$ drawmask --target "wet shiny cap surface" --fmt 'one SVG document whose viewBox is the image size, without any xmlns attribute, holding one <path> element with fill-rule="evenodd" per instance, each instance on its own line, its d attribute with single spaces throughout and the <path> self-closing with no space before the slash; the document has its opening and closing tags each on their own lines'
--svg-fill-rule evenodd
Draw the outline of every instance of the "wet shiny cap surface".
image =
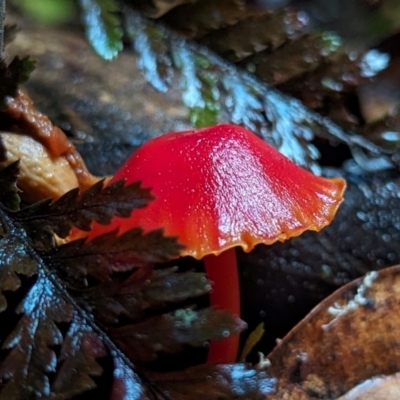
<svg viewBox="0 0 400 400">
<path fill-rule="evenodd" d="M 95 224 L 89 238 L 119 227 L 121 233 L 139 225 L 147 231 L 163 227 L 167 235 L 177 236 L 180 242 L 186 246 L 181 255 L 189 255 L 199 259 L 208 254 L 219 254 L 230 247 L 239 246 L 249 252 L 256 244 L 283 241 L 306 230 L 319 230 L 330 223 L 342 201 L 346 183 L 340 178 L 330 179 L 316 176 L 296 165 L 250 131 L 235 125 L 222 124 L 216 126 L 183 132 L 165 134 L 148 142 L 136 151 L 114 176 L 113 181 L 123 178 L 129 183 L 140 180 L 143 186 L 151 188 L 156 199 L 145 208 L 135 210 L 130 218 L 115 218 L 110 226 L 104 227 Z"/>
</svg>

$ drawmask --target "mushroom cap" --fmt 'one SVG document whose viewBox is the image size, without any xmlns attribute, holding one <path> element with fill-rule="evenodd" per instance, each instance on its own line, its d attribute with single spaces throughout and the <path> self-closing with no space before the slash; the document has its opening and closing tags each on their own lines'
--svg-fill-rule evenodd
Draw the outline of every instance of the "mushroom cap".
<svg viewBox="0 0 400 400">
<path fill-rule="evenodd" d="M 163 227 L 166 235 L 177 236 L 179 241 L 186 246 L 181 255 L 188 255 L 200 259 L 209 254 L 217 255 L 233 246 L 240 246 L 246 251 L 250 251 L 257 243 L 269 244 L 299 235 L 306 230 L 318 231 L 331 222 L 343 198 L 346 182 L 340 178 L 329 179 L 317 176 L 298 166 L 251 132 L 236 125 L 221 124 L 216 126 L 183 132 L 165 134 L 146 143 L 136 151 L 113 177 L 113 181 L 125 178 L 127 182 L 141 181 L 143 186 L 151 188 L 155 199 L 144 208 L 135 210 L 130 218 L 115 218 L 110 226 L 104 227 L 95 224 L 89 238 L 113 229 L 119 227 L 121 233 L 139 225 L 146 231 Z"/>
</svg>

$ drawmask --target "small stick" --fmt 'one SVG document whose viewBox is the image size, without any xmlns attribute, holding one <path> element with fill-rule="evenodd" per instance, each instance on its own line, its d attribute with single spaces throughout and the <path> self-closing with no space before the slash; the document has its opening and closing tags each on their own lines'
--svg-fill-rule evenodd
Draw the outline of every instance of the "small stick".
<svg viewBox="0 0 400 400">
<path fill-rule="evenodd" d="M 5 12 L 5 8 L 6 0 L 0 0 L 0 61 L 3 61 L 4 59 L 4 26 Z"/>
</svg>

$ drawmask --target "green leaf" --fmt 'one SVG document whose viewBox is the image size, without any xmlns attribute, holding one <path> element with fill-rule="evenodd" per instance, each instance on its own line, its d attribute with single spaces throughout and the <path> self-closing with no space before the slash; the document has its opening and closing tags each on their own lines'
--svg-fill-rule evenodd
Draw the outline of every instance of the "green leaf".
<svg viewBox="0 0 400 400">
<path fill-rule="evenodd" d="M 112 0 L 80 0 L 86 32 L 89 41 L 97 53 L 106 60 L 110 60 L 117 56 L 123 47 L 122 38 L 123 34 L 120 17 L 117 12 L 119 8 L 116 1 Z"/>
</svg>

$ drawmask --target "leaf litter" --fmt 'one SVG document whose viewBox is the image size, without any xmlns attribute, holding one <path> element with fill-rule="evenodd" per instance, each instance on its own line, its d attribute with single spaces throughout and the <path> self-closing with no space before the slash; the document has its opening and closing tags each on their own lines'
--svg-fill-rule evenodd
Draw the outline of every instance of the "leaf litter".
<svg viewBox="0 0 400 400">
<path fill-rule="evenodd" d="M 160 352 L 179 352 L 186 346 L 202 346 L 211 338 L 220 338 L 243 328 L 243 324 L 227 313 L 206 308 L 197 310 L 189 306 L 197 297 L 209 293 L 210 284 L 202 273 L 180 272 L 175 268 L 152 271 L 152 263 L 166 261 L 179 253 L 180 245 L 172 238 L 163 237 L 161 230 L 143 234 L 139 228 L 117 237 L 116 232 L 87 243 L 83 239 L 58 246 L 48 236 L 49 231 L 58 229 L 61 216 L 72 225 L 73 221 L 88 221 L 87 215 L 81 215 L 85 207 L 72 206 L 79 203 L 74 194 L 68 193 L 64 196 L 69 198 L 69 207 L 53 207 L 58 210 L 55 218 L 50 204 L 38 204 L 40 211 L 36 220 L 33 211 L 35 205 L 19 211 L 12 211 L 1 205 L 0 214 L 4 235 L 0 242 L 2 258 L 0 273 L 2 277 L 1 293 L 2 347 L 0 369 L 1 383 L 0 398 L 58 397 L 67 398 L 96 387 L 96 376 L 103 375 L 102 358 L 111 358 L 116 374 L 119 365 L 129 372 L 131 382 L 124 382 L 125 387 L 134 384 L 137 388 L 136 397 L 147 392 L 146 380 L 139 377 L 141 369 L 133 366 L 132 362 L 154 360 Z M 127 209 L 127 201 L 123 194 L 125 187 L 119 186 L 121 202 L 117 191 L 107 213 L 100 206 L 106 204 L 101 192 L 96 200 L 86 198 L 85 204 L 92 218 L 105 222 L 121 203 Z M 134 185 L 125 190 L 136 192 L 130 205 L 132 209 L 148 201 L 148 191 Z M 223 384 L 220 388 L 228 398 L 233 398 L 232 388 Z M 110 398 L 125 398 L 110 390 Z M 70 380 L 73 374 L 79 374 L 71 387 Z M 253 378 L 261 383 L 266 377 Z M 63 224 L 61 231 L 67 232 Z M 153 310 L 149 316 L 146 310 Z"/>
<path fill-rule="evenodd" d="M 278 344 L 268 357 L 271 363 L 268 373 L 277 379 L 277 391 L 271 398 L 269 394 L 266 398 L 280 399 L 285 398 L 290 394 L 290 398 L 303 399 L 315 398 L 336 399 L 364 381 L 378 377 L 390 376 L 398 372 L 400 368 L 398 360 L 398 337 L 399 321 L 395 312 L 399 299 L 399 265 L 376 272 L 371 272 L 364 277 L 351 282 L 338 290 L 319 304 L 284 338 Z"/>
<path fill-rule="evenodd" d="M 139 227 L 120 235 L 114 231 L 88 242 L 84 238 L 58 245 L 54 233 L 61 239 L 68 235 L 73 226 L 88 230 L 92 221 L 107 225 L 115 215 L 127 217 L 138 208 L 146 206 L 153 198 L 149 189 L 142 188 L 138 182 L 128 185 L 122 181 L 107 185 L 101 180 L 82 192 L 75 188 L 55 200 L 46 199 L 28 206 L 20 201 L 18 185 L 19 163 L 15 162 L 0 171 L 0 229 L 0 399 L 57 398 L 62 399 L 75 398 L 85 392 L 106 390 L 110 399 L 191 399 L 184 382 L 172 385 L 173 373 L 155 373 L 147 363 L 163 353 L 178 353 L 188 347 L 204 347 L 210 339 L 221 338 L 244 329 L 244 323 L 226 312 L 207 308 L 197 308 L 196 300 L 210 291 L 211 285 L 203 273 L 192 271 L 181 271 L 177 268 L 154 268 L 155 263 L 162 263 L 177 257 L 182 246 L 173 237 L 165 237 L 161 229 L 145 233 Z M 193 379 L 198 380 L 203 392 L 218 393 L 226 398 L 246 398 L 250 395 L 261 399 L 273 384 L 265 374 L 260 374 L 249 366 L 242 365 L 242 378 L 218 366 L 205 366 Z M 232 379 L 236 379 L 244 390 L 238 395 L 236 388 L 230 385 Z M 252 374 L 252 385 L 246 383 L 248 373 Z M 21 67 L 10 65 L 10 72 Z M 11 95 L 20 96 L 15 89 Z"/>
</svg>

